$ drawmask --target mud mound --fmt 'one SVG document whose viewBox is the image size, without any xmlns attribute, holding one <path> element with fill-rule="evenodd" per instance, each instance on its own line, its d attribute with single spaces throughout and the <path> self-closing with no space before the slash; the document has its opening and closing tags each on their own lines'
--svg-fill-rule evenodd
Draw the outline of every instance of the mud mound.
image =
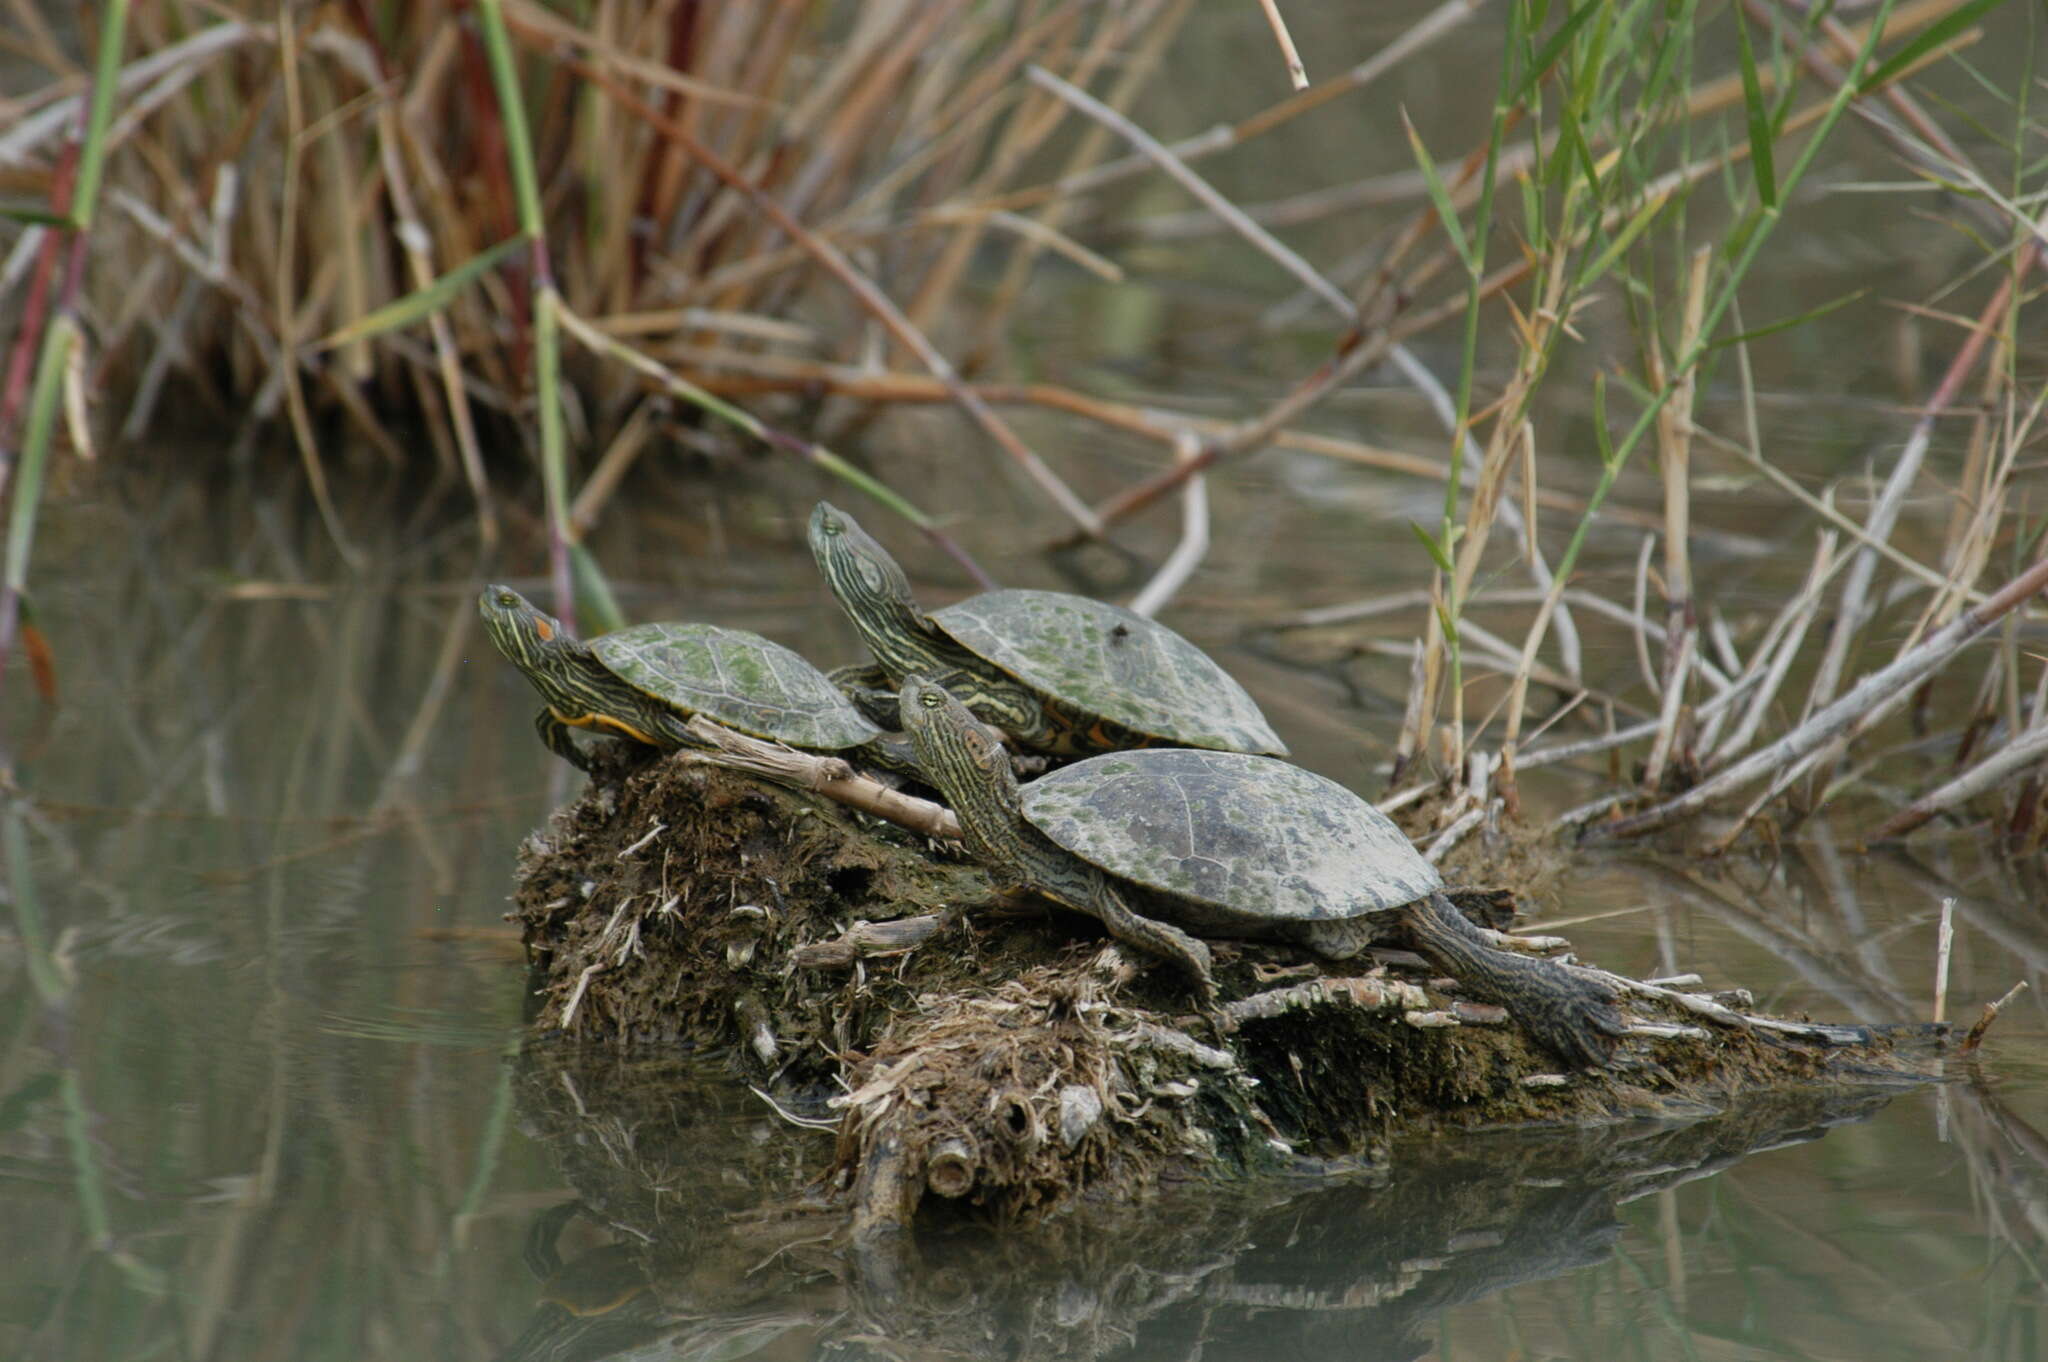
<svg viewBox="0 0 2048 1362">
<path fill-rule="evenodd" d="M 523 848 L 517 903 L 535 975 L 535 1034 L 687 1043 L 741 1069 L 791 1118 L 838 1129 L 836 1188 L 850 1196 L 864 1237 L 891 1234 L 936 1200 L 1014 1220 L 1095 1195 L 1125 1195 L 1184 1178 L 1238 1178 L 1262 1170 L 1377 1159 L 1394 1138 L 1447 1130 L 1543 1123 L 1592 1124 L 1629 1116 L 1697 1116 L 1748 1090 L 1805 1083 L 1906 1081 L 1924 1073 L 1926 1044 L 1910 1059 L 1880 1030 L 1746 1018 L 1740 1000 L 1630 985 L 1627 1007 L 1635 1026 L 1608 1071 L 1567 1073 L 1498 1009 L 1462 996 L 1396 941 L 1339 965 L 1284 944 L 1215 942 L 1219 1007 L 1201 1013 L 1174 971 L 1125 953 L 1090 919 L 1030 901 L 1005 900 L 955 849 L 827 801 L 686 755 L 606 769 Z M 1478 892 L 1460 904 L 1482 924 L 1499 919 L 1501 899 Z"/>
</svg>

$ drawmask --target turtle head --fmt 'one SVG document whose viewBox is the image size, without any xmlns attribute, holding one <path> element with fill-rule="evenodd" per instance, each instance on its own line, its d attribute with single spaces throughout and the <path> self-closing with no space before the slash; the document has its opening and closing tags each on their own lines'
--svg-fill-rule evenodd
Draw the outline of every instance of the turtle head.
<svg viewBox="0 0 2048 1362">
<path fill-rule="evenodd" d="M 866 617 L 916 611 L 909 580 L 898 563 L 850 515 L 821 500 L 809 520 L 808 541 L 818 565 L 831 589 L 858 626 Z"/>
<path fill-rule="evenodd" d="M 948 772 L 973 772 L 966 778 L 971 782 L 1014 777 L 1008 754 L 997 735 L 948 690 L 919 676 L 907 676 L 899 694 L 900 723 L 915 748 L 920 766 L 936 776 L 950 801 L 958 802 L 959 795 Z"/>
<path fill-rule="evenodd" d="M 552 696 L 551 680 L 561 677 L 582 649 L 558 620 L 540 610 L 518 592 L 504 585 L 487 585 L 479 596 L 479 609 L 486 632 L 498 650 L 540 688 L 544 696 Z"/>
</svg>

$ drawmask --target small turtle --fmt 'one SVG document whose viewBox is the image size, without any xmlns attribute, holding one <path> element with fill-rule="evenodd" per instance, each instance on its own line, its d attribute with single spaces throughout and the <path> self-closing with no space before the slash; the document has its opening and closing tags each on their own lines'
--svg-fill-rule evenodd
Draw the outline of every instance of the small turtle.
<svg viewBox="0 0 2048 1362">
<path fill-rule="evenodd" d="M 900 717 L 927 778 L 952 805 L 970 849 L 1006 887 L 1026 888 L 1099 919 L 1113 936 L 1179 963 L 1209 996 L 1213 989 L 1208 948 L 1184 927 L 1216 935 L 1292 939 L 1329 958 L 1345 959 L 1370 945 L 1380 919 L 1396 913 L 1432 964 L 1509 1009 L 1543 1043 L 1577 1065 L 1601 1065 L 1621 1024 L 1607 987 L 1560 964 L 1497 949 L 1443 894 L 1443 880 L 1382 812 L 1338 784 L 1288 763 L 1252 755 L 1177 748 L 1123 752 L 1077 762 L 1019 789 L 1004 753 L 957 698 L 914 675 L 899 692 Z"/>
<path fill-rule="evenodd" d="M 1175 746 L 1284 755 L 1287 749 L 1244 689 L 1206 654 L 1164 625 L 1110 604 L 1066 593 L 1016 589 L 987 592 L 927 615 L 915 603 L 907 577 L 894 559 L 847 514 L 821 501 L 810 518 L 808 539 L 822 574 L 873 655 L 877 665 L 838 669 L 831 675 L 873 719 L 893 727 L 896 690 L 911 673 L 924 676 L 961 697 L 971 711 L 1031 751 L 1070 756 L 1149 746 Z"/>
<path fill-rule="evenodd" d="M 893 771 L 915 773 L 905 741 L 869 722 L 819 670 L 786 647 L 749 632 L 700 623 L 653 623 L 624 628 L 583 643 L 512 588 L 493 584 L 482 591 L 478 602 L 486 631 L 497 648 L 524 673 L 546 702 L 534 722 L 549 749 L 588 772 L 588 759 L 568 735 L 571 726 L 596 730 L 667 751 L 704 745 L 688 732 L 687 721 L 697 713 L 745 734 L 819 752 L 837 753 Z"/>
</svg>

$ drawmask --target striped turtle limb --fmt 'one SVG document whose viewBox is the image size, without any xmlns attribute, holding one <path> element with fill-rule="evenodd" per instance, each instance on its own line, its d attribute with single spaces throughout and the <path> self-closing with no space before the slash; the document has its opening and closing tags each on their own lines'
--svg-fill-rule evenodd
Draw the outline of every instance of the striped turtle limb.
<svg viewBox="0 0 2048 1362">
<path fill-rule="evenodd" d="M 827 673 L 828 680 L 869 720 L 885 730 L 901 730 L 897 692 L 879 665 L 870 663 L 841 666 Z"/>
<path fill-rule="evenodd" d="M 968 847 L 1004 889 L 1027 889 L 1098 919 L 1116 939 L 1174 962 L 1195 980 L 1206 1002 L 1214 993 L 1208 946 L 1178 927 L 1137 913 L 1102 871 L 1063 851 L 1024 820 L 1019 803 L 1019 788 L 1005 747 L 955 698 L 944 689 L 913 675 L 900 692 L 900 713 L 926 779 L 944 795 L 959 821 Z"/>
<path fill-rule="evenodd" d="M 1616 1038 L 1627 1030 L 1615 1005 L 1616 995 L 1605 985 L 1559 963 L 1497 949 L 1474 923 L 1440 891 L 1434 891 L 1404 908 L 1403 921 L 1421 952 L 1443 971 L 1491 1001 L 1507 1008 L 1539 1041 L 1577 1067 L 1599 1067 L 1606 1063 Z"/>
</svg>

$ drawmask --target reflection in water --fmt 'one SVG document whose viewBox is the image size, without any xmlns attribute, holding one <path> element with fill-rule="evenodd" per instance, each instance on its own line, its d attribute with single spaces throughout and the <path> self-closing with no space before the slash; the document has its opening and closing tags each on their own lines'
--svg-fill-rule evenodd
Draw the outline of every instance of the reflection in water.
<svg viewBox="0 0 2048 1362">
<path fill-rule="evenodd" d="M 525 1000 L 515 944 L 501 921 L 515 847 L 560 796 L 568 772 L 533 740 L 530 692 L 476 637 L 472 564 L 414 551 L 386 556 L 402 583 L 349 579 L 328 559 L 306 508 L 173 487 L 73 510 L 43 541 L 76 571 L 50 575 L 38 604 L 65 666 L 65 706 L 37 723 L 18 685 L 5 713 L 19 787 L 0 808 L 0 1356 L 32 1362 L 545 1356 L 926 1356 L 1332 1357 L 1683 1356 L 2042 1357 L 2048 1225 L 2048 1070 L 2043 1053 L 2041 885 L 1968 845 L 1934 840 L 1879 858 L 1832 846 L 1819 826 L 1774 862 L 1584 864 L 1556 891 L 1557 913 L 1601 918 L 1570 929 L 1588 955 L 1641 975 L 1697 970 L 1774 1008 L 1870 1019 L 1925 1016 L 1938 904 L 1954 896 L 1960 934 L 1949 997 L 1960 1021 L 2023 977 L 2037 984 L 1992 1030 L 1978 1083 L 1907 1093 L 1874 1119 L 1762 1157 L 1736 1158 L 1866 1110 L 1869 1098 L 1808 1093 L 1688 1126 L 1496 1137 L 1399 1151 L 1389 1176 L 1169 1196 L 1001 1239 L 958 1226 L 891 1258 L 848 1259 L 837 1222 L 806 1196 L 833 1156 L 829 1138 L 791 1128 L 743 1089 L 630 1059 L 502 1058 Z M 851 656 L 795 534 L 816 486 L 788 493 L 720 492 L 727 557 L 651 556 L 628 608 L 759 628 L 827 663 Z M 1242 617 L 1212 608 L 1202 624 L 1326 772 L 1362 784 L 1377 729 L 1318 678 L 1258 668 L 1228 646 Z M 1309 557 L 1354 553 L 1353 526 L 1273 503 L 1271 536 L 1216 552 L 1222 574 L 1283 543 Z"/>
<path fill-rule="evenodd" d="M 745 1090 L 701 1063 L 537 1047 L 523 1058 L 517 1099 L 523 1127 L 548 1146 L 578 1198 L 537 1215 L 528 1242 L 539 1297 L 528 1329 L 502 1357 L 520 1359 L 643 1355 L 736 1357 L 796 1331 L 814 1351 L 876 1347 L 877 1354 L 983 1358 L 1193 1357 L 1410 1359 L 1430 1354 L 1449 1309 L 1614 1259 L 1624 1206 L 1724 1170 L 1755 1150 L 1783 1148 L 1868 1116 L 1891 1097 L 1882 1091 L 1757 1094 L 1700 1121 L 1596 1131 L 1518 1131 L 1399 1150 L 1394 1171 L 1246 1190 L 1183 1189 L 1143 1208 L 1089 1208 L 1052 1224 L 1004 1234 L 964 1224 L 928 1231 L 891 1249 L 843 1254 L 838 1226 L 806 1194 L 818 1168 L 787 1156 L 790 1139 L 759 1139 Z M 564 1258 L 556 1238 L 573 1217 L 603 1230 L 603 1241 Z"/>
</svg>

